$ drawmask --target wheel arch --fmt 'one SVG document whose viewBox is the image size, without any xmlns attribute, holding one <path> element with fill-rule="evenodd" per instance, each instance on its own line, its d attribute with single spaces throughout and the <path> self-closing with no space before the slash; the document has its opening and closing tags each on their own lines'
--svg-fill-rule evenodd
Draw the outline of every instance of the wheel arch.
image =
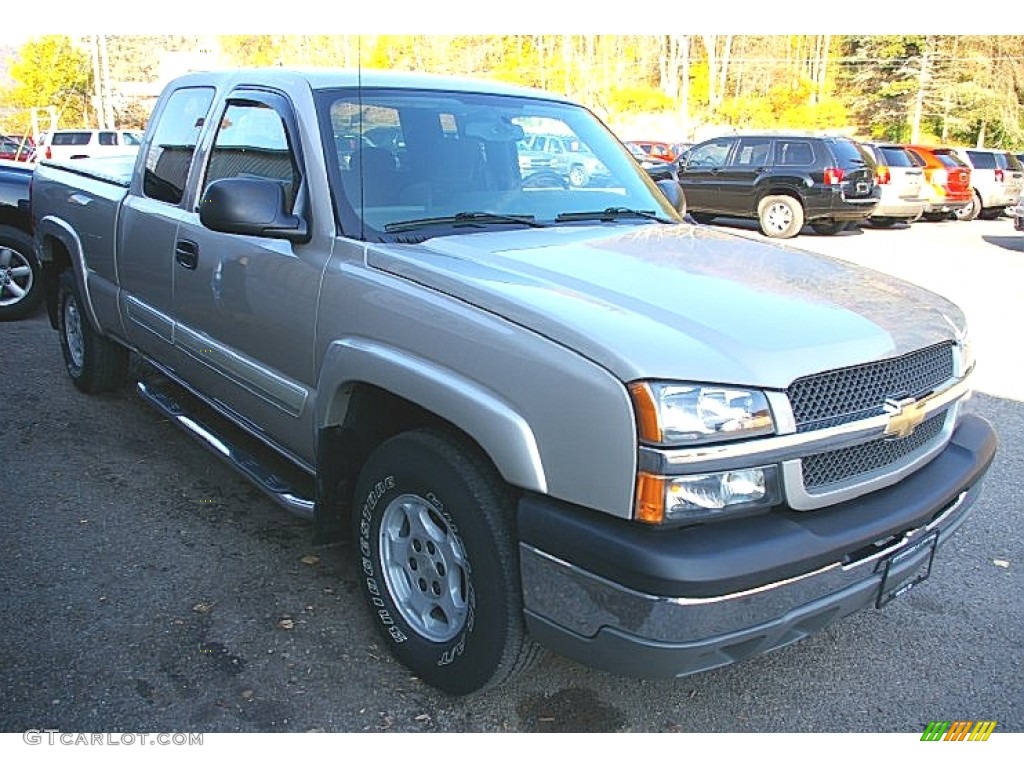
<svg viewBox="0 0 1024 768">
<path fill-rule="evenodd" d="M 343 535 L 351 507 L 351 494 L 362 466 L 375 447 L 394 434 L 429 425 L 456 433 L 476 447 L 510 486 L 545 494 L 549 490 L 537 440 L 526 419 L 496 394 L 460 374 L 405 352 L 365 339 L 343 339 L 330 344 L 322 366 L 316 414 L 318 437 L 316 456 L 317 474 L 317 539 L 328 540 Z"/>
<path fill-rule="evenodd" d="M 53 328 L 57 329 L 57 297 L 60 275 L 69 269 L 73 272 L 75 282 L 83 301 L 86 318 L 90 324 L 98 333 L 102 333 L 102 327 L 96 314 L 88 288 L 87 273 L 84 252 L 80 239 L 71 226 L 56 217 L 46 216 L 36 224 L 35 237 L 37 256 L 42 261 L 44 285 L 48 315 Z"/>
</svg>

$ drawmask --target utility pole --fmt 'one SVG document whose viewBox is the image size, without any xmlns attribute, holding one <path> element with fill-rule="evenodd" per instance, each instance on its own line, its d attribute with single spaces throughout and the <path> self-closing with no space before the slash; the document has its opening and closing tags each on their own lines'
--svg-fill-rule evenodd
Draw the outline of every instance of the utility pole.
<svg viewBox="0 0 1024 768">
<path fill-rule="evenodd" d="M 107 46 L 107 35 L 99 35 L 99 50 L 102 81 L 102 93 L 104 109 L 104 128 L 111 129 L 116 127 L 114 114 L 109 67 L 109 60 Z"/>
<path fill-rule="evenodd" d="M 93 101 L 97 127 L 101 129 L 107 128 L 104 121 L 103 102 L 102 83 L 99 58 L 99 50 L 98 35 L 93 35 L 90 51 L 92 60 L 94 81 L 94 94 Z"/>
</svg>

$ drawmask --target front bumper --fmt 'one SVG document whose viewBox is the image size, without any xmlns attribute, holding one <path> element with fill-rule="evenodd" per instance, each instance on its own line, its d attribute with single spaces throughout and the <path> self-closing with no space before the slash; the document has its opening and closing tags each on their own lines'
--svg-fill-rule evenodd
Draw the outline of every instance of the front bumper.
<svg viewBox="0 0 1024 768">
<path fill-rule="evenodd" d="M 523 498 L 519 511 L 521 569 L 527 627 L 538 642 L 593 667 L 637 677 L 676 677 L 707 670 L 792 643 L 849 614 L 876 602 L 888 560 L 935 532 L 940 548 L 965 520 L 997 447 L 992 426 L 976 416 L 965 416 L 945 450 L 923 468 L 896 485 L 841 504 L 811 512 L 778 511 L 766 515 L 685 529 L 657 530 L 536 497 Z M 891 568 L 887 588 L 914 575 L 932 550 L 924 549 Z"/>
</svg>

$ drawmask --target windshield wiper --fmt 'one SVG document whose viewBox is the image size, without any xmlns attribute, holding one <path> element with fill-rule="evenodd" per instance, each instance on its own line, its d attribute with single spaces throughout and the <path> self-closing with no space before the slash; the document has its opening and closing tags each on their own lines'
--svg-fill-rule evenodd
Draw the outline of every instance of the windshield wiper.
<svg viewBox="0 0 1024 768">
<path fill-rule="evenodd" d="M 653 212 L 621 207 L 609 207 L 600 211 L 578 212 L 567 212 L 558 215 L 555 219 L 557 223 L 588 220 L 611 221 L 623 218 L 642 218 L 668 224 L 674 224 L 680 222 L 654 214 Z"/>
<path fill-rule="evenodd" d="M 506 214 L 478 211 L 465 211 L 449 216 L 425 218 L 394 222 L 385 225 L 384 232 L 391 233 L 414 230 L 422 227 L 438 225 L 469 226 L 510 223 L 539 228 L 548 226 L 535 221 L 536 216 L 524 214 Z"/>
</svg>

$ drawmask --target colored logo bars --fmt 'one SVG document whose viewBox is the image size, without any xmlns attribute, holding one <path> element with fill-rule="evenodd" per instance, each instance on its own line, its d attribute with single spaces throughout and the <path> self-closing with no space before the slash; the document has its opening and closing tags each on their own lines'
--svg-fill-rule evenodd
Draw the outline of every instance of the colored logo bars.
<svg viewBox="0 0 1024 768">
<path fill-rule="evenodd" d="M 976 722 L 970 721 L 931 721 L 925 730 L 921 738 L 922 741 L 987 741 L 997 725 L 997 721 L 980 721 Z"/>
</svg>

